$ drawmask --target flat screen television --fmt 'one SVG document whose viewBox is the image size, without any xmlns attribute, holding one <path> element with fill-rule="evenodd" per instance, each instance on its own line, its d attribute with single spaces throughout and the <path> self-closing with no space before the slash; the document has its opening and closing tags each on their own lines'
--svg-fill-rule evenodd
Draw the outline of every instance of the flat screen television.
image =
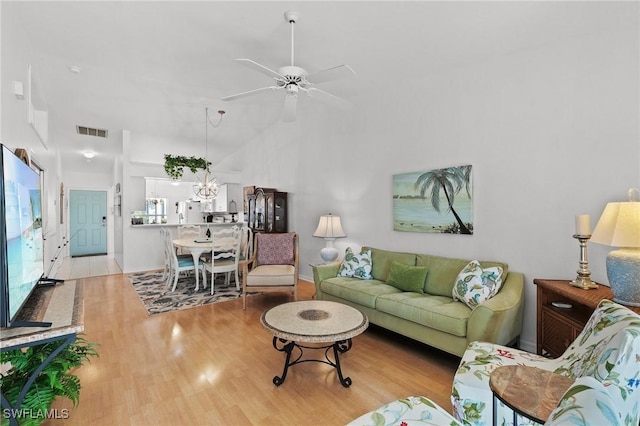
<svg viewBox="0 0 640 426">
<path fill-rule="evenodd" d="M 37 325 L 18 323 L 15 319 L 44 274 L 44 250 L 42 226 L 41 175 L 26 164 L 4 145 L 0 144 L 0 153 L 2 168 L 0 184 L 0 213 L 2 220 L 0 227 L 0 326 L 5 327 L 29 325 Z M 47 323 L 36 323 L 41 326 Z"/>
</svg>

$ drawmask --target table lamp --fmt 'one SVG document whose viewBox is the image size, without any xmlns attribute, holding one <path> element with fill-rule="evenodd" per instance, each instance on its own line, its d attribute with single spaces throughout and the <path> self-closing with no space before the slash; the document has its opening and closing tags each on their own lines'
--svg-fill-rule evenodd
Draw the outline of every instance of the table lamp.
<svg viewBox="0 0 640 426">
<path fill-rule="evenodd" d="M 325 239 L 326 245 L 320 252 L 321 258 L 326 262 L 333 262 L 338 256 L 338 250 L 332 246 L 335 238 L 347 237 L 341 225 L 340 217 L 329 214 L 321 216 L 316 230 L 313 235 L 315 237 L 320 237 Z"/>
<path fill-rule="evenodd" d="M 607 204 L 591 236 L 591 241 L 605 245 L 619 247 L 619 249 L 611 251 L 606 258 L 606 265 L 607 275 L 612 292 L 614 296 L 613 301 L 627 306 L 640 306 L 640 199 L 638 189 L 630 189 L 628 193 L 630 202 L 613 202 Z"/>
</svg>

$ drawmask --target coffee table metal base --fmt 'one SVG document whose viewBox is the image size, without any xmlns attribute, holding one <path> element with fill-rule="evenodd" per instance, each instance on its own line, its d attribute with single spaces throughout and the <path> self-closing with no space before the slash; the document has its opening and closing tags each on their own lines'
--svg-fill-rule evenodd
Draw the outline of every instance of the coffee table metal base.
<svg viewBox="0 0 640 426">
<path fill-rule="evenodd" d="M 340 383 L 345 387 L 349 387 L 352 383 L 351 377 L 344 377 L 341 369 L 339 357 L 339 353 L 345 353 L 351 349 L 352 345 L 352 338 L 344 340 L 337 341 L 329 345 L 319 346 L 306 346 L 283 338 L 273 337 L 273 347 L 278 351 L 286 353 L 286 357 L 283 372 L 281 376 L 274 376 L 273 382 L 276 386 L 280 386 L 285 381 L 289 367 L 304 362 L 317 362 L 327 364 L 335 368 L 337 372 Z M 320 350 L 324 350 L 324 359 L 302 359 L 304 351 L 304 349 Z M 299 351 L 298 356 L 292 361 L 292 354 L 296 347 Z M 330 350 L 333 352 L 333 361 L 329 355 Z"/>
</svg>

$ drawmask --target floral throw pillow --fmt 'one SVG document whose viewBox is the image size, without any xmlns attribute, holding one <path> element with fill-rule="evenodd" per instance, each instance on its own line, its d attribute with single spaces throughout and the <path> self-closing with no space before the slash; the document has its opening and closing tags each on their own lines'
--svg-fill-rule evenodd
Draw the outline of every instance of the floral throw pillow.
<svg viewBox="0 0 640 426">
<path fill-rule="evenodd" d="M 473 260 L 466 265 L 458 275 L 455 282 L 452 293 L 453 298 L 461 301 L 472 309 L 484 301 L 488 300 L 497 294 L 502 285 L 502 280 L 503 268 L 498 266 L 483 269 L 478 260 Z"/>
<path fill-rule="evenodd" d="M 358 278 L 366 280 L 372 280 L 371 270 L 372 272 L 371 249 L 362 250 L 360 254 L 355 254 L 349 246 L 345 251 L 345 255 L 337 276 Z"/>
<path fill-rule="evenodd" d="M 267 234 L 259 233 L 257 236 L 257 261 L 258 265 L 281 265 L 285 264 L 292 265 L 294 264 L 294 241 L 295 233 Z"/>
</svg>

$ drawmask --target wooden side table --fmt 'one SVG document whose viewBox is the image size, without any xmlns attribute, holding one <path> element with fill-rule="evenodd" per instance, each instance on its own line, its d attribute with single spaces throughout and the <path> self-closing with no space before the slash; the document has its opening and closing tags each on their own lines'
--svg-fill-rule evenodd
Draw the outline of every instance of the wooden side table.
<svg viewBox="0 0 640 426">
<path fill-rule="evenodd" d="M 534 283 L 537 287 L 537 354 L 555 358 L 561 356 L 569 345 L 575 340 L 602 299 L 612 300 L 613 295 L 609 287 L 598 285 L 597 289 L 586 290 L 570 285 L 568 280 L 534 279 Z M 626 306 L 633 311 L 640 314 L 640 307 Z M 570 304 L 570 307 L 553 306 L 554 304 Z"/>
<path fill-rule="evenodd" d="M 560 399 L 569 387 L 573 384 L 574 380 L 543 369 L 519 365 L 497 367 L 491 374 L 489 384 L 494 397 L 493 406 L 493 424 L 497 425 L 497 400 L 501 401 L 514 411 L 513 424 L 517 426 L 517 413 L 541 424 L 545 423 L 550 414 L 557 405 Z"/>
</svg>

